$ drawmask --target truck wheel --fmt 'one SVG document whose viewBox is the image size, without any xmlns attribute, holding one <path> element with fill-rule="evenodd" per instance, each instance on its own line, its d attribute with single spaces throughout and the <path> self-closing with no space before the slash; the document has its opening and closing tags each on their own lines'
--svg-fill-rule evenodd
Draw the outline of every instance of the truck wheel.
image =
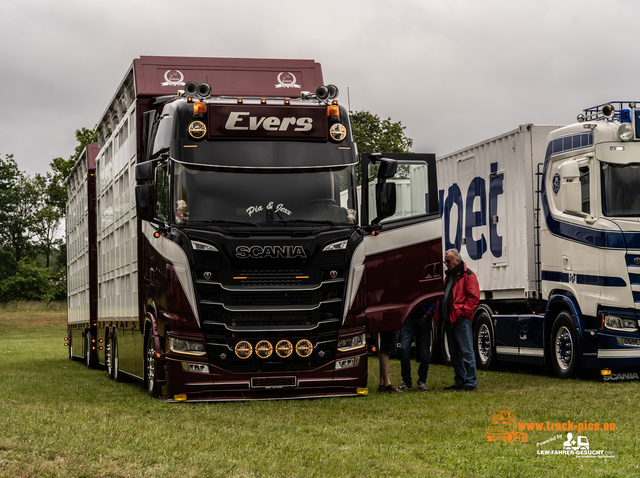
<svg viewBox="0 0 640 478">
<path fill-rule="evenodd" d="M 491 324 L 491 320 L 487 311 L 482 311 L 475 321 L 474 340 L 474 348 L 476 359 L 477 368 L 483 370 L 487 370 L 494 365 L 496 360 L 493 346 L 494 342 L 493 331 Z"/>
<path fill-rule="evenodd" d="M 449 351 L 448 335 L 445 330 L 444 325 L 440 328 L 441 332 L 441 338 L 440 342 L 441 346 L 441 351 L 442 363 L 447 366 L 452 366 L 451 358 L 450 349 Z"/>
<path fill-rule="evenodd" d="M 85 335 L 85 364 L 88 369 L 92 369 L 94 364 L 92 357 L 93 356 L 91 348 L 92 346 L 92 337 L 91 332 L 87 331 Z"/>
<path fill-rule="evenodd" d="M 151 330 L 149 328 L 145 341 L 145 358 L 144 381 L 146 389 L 150 397 L 155 397 L 158 395 L 158 391 L 156 379 L 156 362 L 155 355 L 154 338 Z"/>
<path fill-rule="evenodd" d="M 576 375 L 580 367 L 580 363 L 578 348 L 578 339 L 570 316 L 567 312 L 563 311 L 557 315 L 553 325 L 550 345 L 551 349 L 551 357 L 556 377 L 563 379 L 569 378 Z"/>
<path fill-rule="evenodd" d="M 108 357 L 106 361 L 107 363 L 107 371 L 111 379 L 117 382 L 121 382 L 121 376 L 119 368 L 119 357 L 118 348 L 117 331 L 114 329 L 112 338 L 109 343 L 107 353 Z"/>
</svg>

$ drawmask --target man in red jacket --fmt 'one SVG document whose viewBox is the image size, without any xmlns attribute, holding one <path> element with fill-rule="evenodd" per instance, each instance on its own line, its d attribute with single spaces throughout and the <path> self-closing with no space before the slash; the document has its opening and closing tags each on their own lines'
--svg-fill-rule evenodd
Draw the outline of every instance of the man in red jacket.
<svg viewBox="0 0 640 478">
<path fill-rule="evenodd" d="M 472 323 L 474 312 L 479 302 L 480 295 L 478 282 L 475 275 L 462 260 L 459 252 L 455 249 L 449 249 L 445 254 L 446 275 L 443 301 L 438 302 L 435 315 L 436 325 L 442 322 L 447 335 L 450 355 L 455 374 L 454 384 L 445 388 L 445 390 L 454 390 L 475 391 L 477 387 L 476 366 L 473 344 L 473 332 Z"/>
</svg>

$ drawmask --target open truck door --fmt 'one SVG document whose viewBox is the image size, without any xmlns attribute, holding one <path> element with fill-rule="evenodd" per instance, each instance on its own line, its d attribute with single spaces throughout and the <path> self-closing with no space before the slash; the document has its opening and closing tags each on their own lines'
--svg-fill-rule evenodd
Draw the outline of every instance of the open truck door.
<svg viewBox="0 0 640 478">
<path fill-rule="evenodd" d="M 435 154 L 391 153 L 362 153 L 361 222 L 365 234 L 363 243 L 356 254 L 359 263 L 355 270 L 361 274 L 358 289 L 360 312 L 364 317 L 368 330 L 373 333 L 400 329 L 409 315 L 421 305 L 441 298 L 443 293 L 442 230 L 438 204 L 435 158 Z"/>
</svg>

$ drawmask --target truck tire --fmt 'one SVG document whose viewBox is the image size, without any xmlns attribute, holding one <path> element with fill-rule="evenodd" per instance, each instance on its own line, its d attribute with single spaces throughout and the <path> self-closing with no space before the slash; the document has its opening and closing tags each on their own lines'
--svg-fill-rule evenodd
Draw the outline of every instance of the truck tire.
<svg viewBox="0 0 640 478">
<path fill-rule="evenodd" d="M 474 349 L 476 360 L 476 365 L 479 370 L 487 370 L 491 368 L 495 365 L 496 361 L 494 346 L 494 342 L 493 330 L 490 316 L 486 311 L 482 311 L 478 316 L 474 322 Z"/>
<path fill-rule="evenodd" d="M 117 331 L 114 329 L 112 337 L 108 345 L 107 354 L 107 370 L 109 377 L 113 380 L 117 382 L 121 382 L 121 374 L 119 368 L 119 355 L 118 348 Z"/>
<path fill-rule="evenodd" d="M 566 311 L 562 311 L 556 317 L 553 324 L 551 338 L 550 342 L 551 354 L 550 354 L 555 374 L 559 378 L 564 379 L 576 376 L 580 368 L 580 364 L 578 338 L 571 317 Z"/>
<path fill-rule="evenodd" d="M 92 350 L 92 334 L 88 330 L 85 334 L 85 364 L 88 369 L 92 369 L 94 365 L 93 355 Z"/>
<path fill-rule="evenodd" d="M 158 397 L 158 390 L 156 378 L 156 365 L 154 339 L 151 329 L 148 329 L 145 338 L 145 356 L 144 379 L 145 387 L 149 396 L 154 397 Z"/>
</svg>

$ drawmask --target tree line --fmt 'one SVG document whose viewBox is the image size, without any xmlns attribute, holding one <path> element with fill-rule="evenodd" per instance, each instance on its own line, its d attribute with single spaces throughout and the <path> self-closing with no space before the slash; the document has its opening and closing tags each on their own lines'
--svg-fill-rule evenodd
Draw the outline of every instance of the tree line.
<svg viewBox="0 0 640 478">
<path fill-rule="evenodd" d="M 20 169 L 13 154 L 0 155 L 0 302 L 20 300 L 66 300 L 66 246 L 62 226 L 66 211 L 67 196 L 66 179 L 87 144 L 96 140 L 96 131 L 83 128 L 74 133 L 79 144 L 69 159 L 55 158 L 50 164 L 51 170 L 43 174 L 28 175 Z"/>
<path fill-rule="evenodd" d="M 67 293 L 66 276 L 66 250 L 65 235 L 61 225 L 66 214 L 67 194 L 66 181 L 87 144 L 97 140 L 97 132 L 93 129 L 82 128 L 74 132 L 78 143 L 73 154 L 67 159 L 59 157 L 52 160 L 49 172 L 30 176 L 21 170 L 13 154 L 0 155 L 0 302 L 20 300 L 66 300 Z M 405 135 L 405 127 L 399 122 L 393 122 L 390 118 L 383 120 L 378 116 L 365 111 L 351 112 L 352 135 L 360 152 L 409 152 L 414 142 Z M 360 183 L 360 168 L 358 168 L 358 183 Z"/>
</svg>

